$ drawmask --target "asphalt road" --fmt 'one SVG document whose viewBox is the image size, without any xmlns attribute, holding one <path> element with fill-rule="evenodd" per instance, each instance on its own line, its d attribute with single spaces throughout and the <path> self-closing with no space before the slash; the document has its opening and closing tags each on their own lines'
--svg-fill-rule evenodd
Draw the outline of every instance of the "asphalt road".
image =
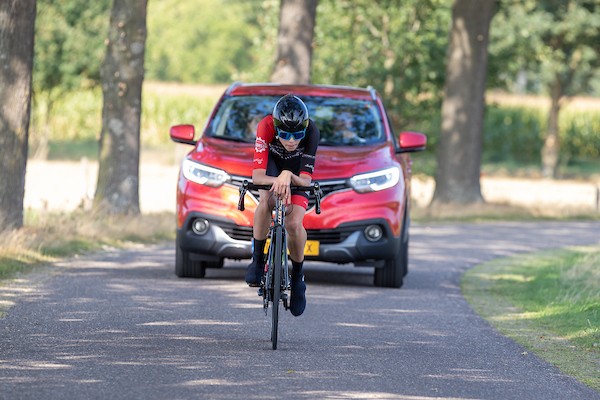
<svg viewBox="0 0 600 400">
<path fill-rule="evenodd" d="M 493 258 L 517 253 L 600 241 L 600 223 L 583 222 L 503 223 L 468 225 L 416 225 L 411 228 L 410 271 L 403 290 L 372 288 L 372 270 L 313 263 L 307 264 L 308 306 L 305 314 L 297 319 L 285 312 L 280 321 L 279 350 L 270 350 L 270 319 L 265 317 L 255 290 L 243 284 L 244 263 L 229 263 L 223 270 L 209 270 L 205 280 L 177 279 L 173 272 L 174 248 L 170 245 L 108 252 L 65 262 L 47 272 L 58 272 L 30 287 L 22 284 L 10 289 L 20 293 L 16 304 L 0 322 L 0 399 L 193 399 L 197 398 L 388 399 L 600 399 L 600 394 L 574 380 L 502 336 L 474 313 L 460 294 L 459 282 L 462 272 L 471 266 Z"/>
</svg>

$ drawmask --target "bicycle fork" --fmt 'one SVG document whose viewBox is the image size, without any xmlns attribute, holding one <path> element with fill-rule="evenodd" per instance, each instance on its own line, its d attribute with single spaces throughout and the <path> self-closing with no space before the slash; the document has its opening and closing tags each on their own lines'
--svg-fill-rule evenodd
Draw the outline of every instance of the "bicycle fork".
<svg viewBox="0 0 600 400">
<path fill-rule="evenodd" d="M 273 242 L 271 240 L 269 247 L 265 265 L 265 272 L 263 276 L 263 281 L 260 288 L 258 290 L 258 295 L 263 297 L 263 308 L 266 316 L 267 315 L 269 304 L 273 299 L 273 285 L 275 284 L 273 274 L 273 266 L 278 264 L 274 262 L 275 258 Z M 281 284 L 281 300 L 284 306 L 285 310 L 289 310 L 289 301 L 287 291 L 289 291 L 291 284 L 289 270 L 289 264 L 287 254 L 287 235 L 284 228 L 282 231 L 283 242 L 282 251 L 279 257 L 281 257 L 282 272 L 280 286 Z M 277 215 L 271 227 L 271 239 L 277 226 L 284 226 L 284 213 L 281 215 Z"/>
</svg>

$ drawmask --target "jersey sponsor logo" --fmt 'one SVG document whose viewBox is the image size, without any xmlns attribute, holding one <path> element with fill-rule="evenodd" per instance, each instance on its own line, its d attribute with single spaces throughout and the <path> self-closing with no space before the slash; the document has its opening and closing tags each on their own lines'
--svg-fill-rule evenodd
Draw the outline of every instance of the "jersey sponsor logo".
<svg viewBox="0 0 600 400">
<path fill-rule="evenodd" d="M 268 145 L 266 141 L 263 139 L 259 137 L 257 137 L 255 143 L 255 152 L 260 153 L 264 152 L 265 151 L 268 149 Z"/>
</svg>

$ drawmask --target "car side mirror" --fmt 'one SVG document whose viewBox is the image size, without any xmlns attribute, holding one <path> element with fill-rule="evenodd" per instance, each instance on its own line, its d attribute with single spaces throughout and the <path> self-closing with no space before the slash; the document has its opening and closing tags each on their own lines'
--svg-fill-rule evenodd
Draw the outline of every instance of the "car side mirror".
<svg viewBox="0 0 600 400">
<path fill-rule="evenodd" d="M 424 134 L 417 132 L 401 132 L 399 135 L 399 147 L 396 151 L 396 153 L 405 153 L 416 152 L 425 150 L 427 142 L 427 138 Z"/>
<path fill-rule="evenodd" d="M 194 140 L 195 134 L 195 129 L 194 125 L 182 124 L 184 125 L 175 125 L 170 128 L 170 137 L 174 142 L 186 144 L 195 145 L 196 141 Z"/>
</svg>

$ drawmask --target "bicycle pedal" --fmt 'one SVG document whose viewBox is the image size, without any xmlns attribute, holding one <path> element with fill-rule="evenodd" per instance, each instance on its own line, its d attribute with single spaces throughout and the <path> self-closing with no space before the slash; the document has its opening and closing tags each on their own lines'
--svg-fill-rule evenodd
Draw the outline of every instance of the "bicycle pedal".
<svg viewBox="0 0 600 400">
<path fill-rule="evenodd" d="M 258 296 L 261 297 L 262 297 L 264 292 L 262 287 L 260 287 L 257 291 Z"/>
</svg>

